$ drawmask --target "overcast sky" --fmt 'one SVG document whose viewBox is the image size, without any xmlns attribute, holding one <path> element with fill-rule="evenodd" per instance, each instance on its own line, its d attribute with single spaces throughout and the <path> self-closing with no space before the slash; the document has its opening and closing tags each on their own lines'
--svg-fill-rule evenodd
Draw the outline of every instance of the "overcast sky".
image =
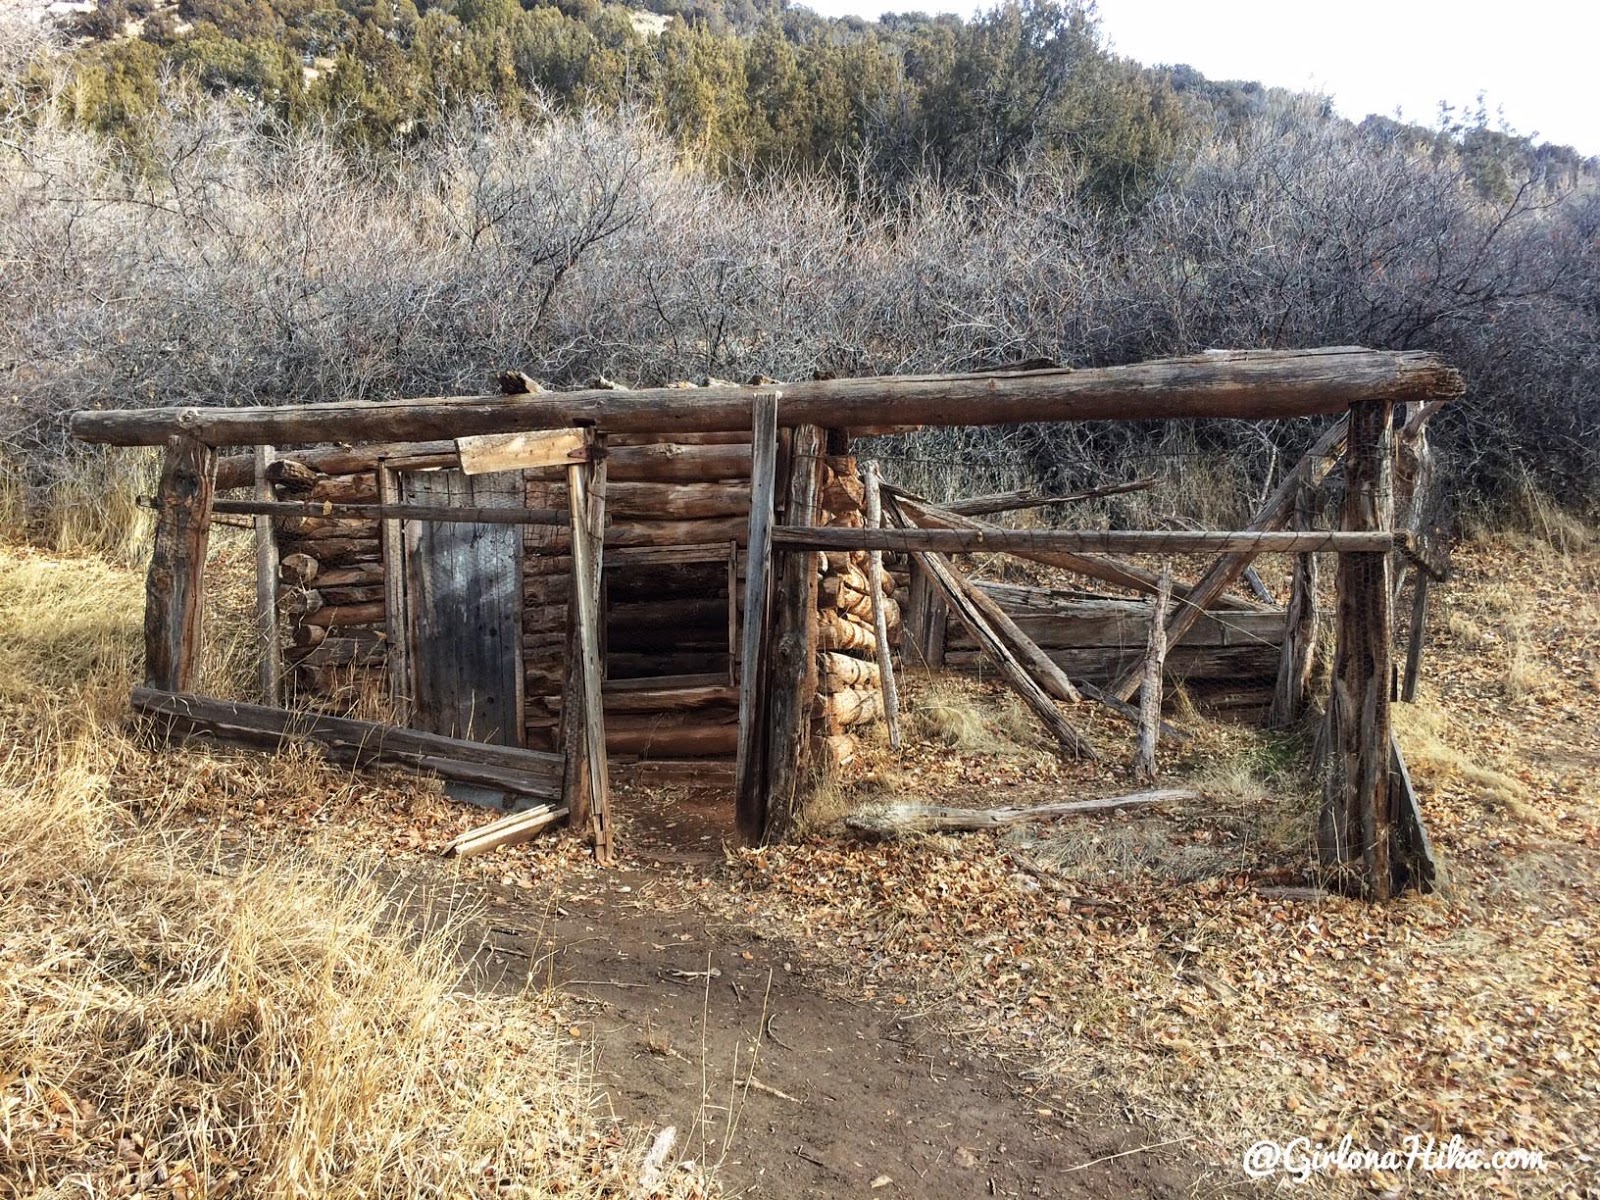
<svg viewBox="0 0 1600 1200">
<path fill-rule="evenodd" d="M 1398 107 L 1407 119 L 1433 124 L 1440 100 L 1470 109 L 1481 90 L 1493 115 L 1498 109 L 1518 132 L 1574 146 L 1587 155 L 1600 155 L 1600 0 L 1519 0 L 1491 5 L 1481 0 L 1209 0 L 1099 0 L 1102 27 L 1118 52 L 1149 65 L 1187 63 L 1213 79 L 1257 80 L 1270 86 L 1327 91 L 1343 114 L 1357 119 L 1374 112 L 1392 115 Z M 827 15 L 857 14 L 871 19 L 886 11 L 916 9 L 970 14 L 977 5 L 968 0 L 900 0 L 811 0 L 808 6 Z"/>
</svg>

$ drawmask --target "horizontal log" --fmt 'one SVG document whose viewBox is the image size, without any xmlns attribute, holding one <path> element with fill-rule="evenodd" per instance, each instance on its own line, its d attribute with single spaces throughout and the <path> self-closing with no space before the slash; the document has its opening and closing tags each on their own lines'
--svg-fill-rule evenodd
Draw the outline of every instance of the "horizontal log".
<svg viewBox="0 0 1600 1200">
<path fill-rule="evenodd" d="M 612 759 L 608 765 L 612 783 L 636 787 L 686 787 L 732 791 L 735 779 L 735 766 L 731 760 L 707 759 L 649 759 L 634 761 Z"/>
<path fill-rule="evenodd" d="M 219 513 L 270 516 L 312 522 L 309 526 L 292 527 L 285 523 L 286 531 L 302 534 L 329 531 L 341 536 L 351 536 L 350 525 L 386 519 L 419 520 L 446 523 L 533 525 L 565 527 L 570 524 L 570 514 L 563 510 L 532 508 L 481 508 L 403 504 L 360 504 L 313 500 L 302 501 L 217 500 L 212 511 Z M 374 525 L 370 536 L 379 536 Z"/>
<path fill-rule="evenodd" d="M 650 653 L 622 652 L 609 652 L 606 657 L 607 672 L 611 680 L 638 680 L 666 675 L 719 674 L 726 677 L 730 657 L 726 652 L 710 653 L 702 651 L 687 652 L 676 650 Z"/>
<path fill-rule="evenodd" d="M 462 471 L 468 476 L 566 465 L 591 461 L 592 439 L 582 430 L 532 431 L 459 438 L 456 446 Z"/>
<path fill-rule="evenodd" d="M 564 759 L 557 755 L 464 740 L 369 722 L 139 687 L 132 691 L 134 712 L 151 719 L 156 730 L 167 737 L 203 735 L 256 748 L 279 749 L 298 740 L 315 741 L 332 760 L 361 766 L 388 763 L 422 768 L 466 782 L 484 782 L 538 798 L 559 799 Z"/>
<path fill-rule="evenodd" d="M 824 775 L 832 774 L 849 765 L 856 758 L 859 746 L 855 736 L 849 733 L 834 733 L 815 736 L 811 739 L 812 760 Z"/>
<path fill-rule="evenodd" d="M 1045 649 L 1096 648 L 1139 650 L 1148 635 L 1150 605 L 1132 600 L 1087 600 L 1051 611 L 1016 607 L 1000 600 L 1000 606 L 1031 641 Z M 1283 638 L 1284 614 L 1277 612 L 1216 612 L 1203 615 L 1183 641 L 1195 646 L 1280 646 Z M 971 649 L 976 644 L 966 631 L 952 626 L 947 633 L 947 647 L 952 650 Z M 987 588 L 979 588 L 984 594 L 994 598 Z"/>
<path fill-rule="evenodd" d="M 358 563 L 376 563 L 381 557 L 380 542 L 375 538 L 360 538 L 290 539 L 280 539 L 280 550 L 286 555 L 304 553 L 316 559 L 325 568 L 336 566 L 352 566 Z"/>
<path fill-rule="evenodd" d="M 1459 397 L 1466 390 L 1463 378 L 1434 354 L 1342 347 L 1305 351 L 1228 351 L 1100 369 L 997 372 L 969 375 L 820 380 L 785 384 L 779 398 L 779 424 L 845 428 L 866 425 L 963 426 L 1048 421 L 1125 420 L 1226 417 L 1257 420 L 1341 413 L 1358 401 L 1426 401 Z M 211 446 L 365 441 L 380 438 L 437 439 L 589 424 L 608 431 L 665 434 L 748 429 L 755 387 L 721 386 L 702 389 L 591 390 L 552 395 L 486 396 L 243 408 L 186 408 L 79 411 L 71 418 L 71 432 L 82 441 L 126 445 L 162 445 L 170 435 L 187 435 Z"/>
<path fill-rule="evenodd" d="M 610 482 L 608 467 L 607 512 L 618 519 L 699 519 L 725 517 L 747 517 L 750 505 L 749 484 L 734 482 L 706 483 L 650 483 Z"/>
<path fill-rule="evenodd" d="M 778 526 L 772 530 L 773 550 L 887 550 L 928 553 L 1024 552 L 1039 550 L 1056 550 L 1074 553 L 1172 554 L 1245 552 L 1304 553 L 1371 553 L 1392 551 L 1395 539 L 1389 531 L 1231 531 L 1055 530 L 856 529 Z"/>
<path fill-rule="evenodd" d="M 723 708 L 733 709 L 738 703 L 738 688 L 727 683 L 725 676 L 720 684 L 685 688 L 630 689 L 621 691 L 603 689 L 603 705 L 605 713 L 626 714 L 673 713 L 702 709 Z"/>
<path fill-rule="evenodd" d="M 872 626 L 837 610 L 828 610 L 820 613 L 818 620 L 818 645 L 820 649 L 834 651 L 853 651 L 874 652 L 876 645 L 875 633 Z"/>
<path fill-rule="evenodd" d="M 279 579 L 286 583 L 302 586 L 311 583 L 321 568 L 319 561 L 307 554 L 297 553 L 282 557 L 279 562 Z"/>
<path fill-rule="evenodd" d="M 314 580 L 318 586 L 332 588 L 352 586 L 363 586 L 383 583 L 384 571 L 381 563 L 367 563 L 346 567 L 319 568 Z"/>
<path fill-rule="evenodd" d="M 1162 789 L 1098 799 L 1048 804 L 1025 808 L 969 809 L 917 803 L 899 803 L 858 812 L 845 818 L 845 826 L 853 832 L 870 838 L 891 839 L 913 834 L 980 831 L 1002 828 L 1024 823 L 1093 814 L 1170 802 L 1192 802 L 1200 799 L 1200 793 L 1187 789 Z"/>
<path fill-rule="evenodd" d="M 606 724 L 606 746 L 608 754 L 628 754 L 642 757 L 676 759 L 685 758 L 732 757 L 736 751 L 738 728 L 736 723 L 713 725 L 644 725 L 628 728 L 619 727 L 609 720 Z"/>
<path fill-rule="evenodd" d="M 332 666 L 380 667 L 387 662 L 387 646 L 384 642 L 364 641 L 350 638 L 329 636 L 321 639 L 313 646 L 290 648 L 285 655 L 287 661 L 310 668 Z"/>
<path fill-rule="evenodd" d="M 819 692 L 828 693 L 843 690 L 847 688 L 878 688 L 880 680 L 880 669 L 876 662 L 831 650 L 822 650 L 818 656 Z"/>
<path fill-rule="evenodd" d="M 604 681 L 603 695 L 619 695 L 624 693 L 665 689 L 689 689 L 718 686 L 727 682 L 726 672 L 662 676 L 631 679 L 608 679 Z"/>
<path fill-rule="evenodd" d="M 375 624 L 383 623 L 385 616 L 385 603 L 380 600 L 373 602 L 340 606 L 326 605 L 304 616 L 303 623 L 329 627 Z"/>
<path fill-rule="evenodd" d="M 1155 486 L 1156 480 L 1146 479 L 1127 483 L 1110 485 L 1059 496 L 1046 496 L 1033 489 L 1027 489 L 954 501 L 941 506 L 950 512 L 967 516 L 978 516 L 1033 509 L 1147 490 Z"/>
<path fill-rule="evenodd" d="M 882 697 L 880 691 L 855 688 L 845 688 L 834 692 L 816 696 L 813 705 L 813 716 L 824 723 L 830 731 L 874 722 L 883 719 Z"/>
</svg>

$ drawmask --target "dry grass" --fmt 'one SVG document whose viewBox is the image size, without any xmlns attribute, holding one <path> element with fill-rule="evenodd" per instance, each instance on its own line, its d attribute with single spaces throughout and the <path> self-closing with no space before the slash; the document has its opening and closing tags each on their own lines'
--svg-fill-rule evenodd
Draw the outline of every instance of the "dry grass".
<svg viewBox="0 0 1600 1200">
<path fill-rule="evenodd" d="M 417 934 L 400 901 L 357 872 L 308 855 L 250 860 L 235 845 L 180 836 L 160 812 L 205 806 L 207 793 L 249 785 L 277 803 L 306 789 L 339 787 L 340 776 L 308 754 L 240 761 L 185 752 L 149 753 L 121 728 L 140 608 L 139 577 L 94 558 L 62 559 L 0 546 L 0 1033 L 0 1196 L 133 1195 L 467 1196 L 624 1195 L 633 1192 L 639 1146 L 591 1113 L 583 1070 L 543 997 L 477 997 L 461 993 L 460 916 Z M 700 1188 L 690 1171 L 669 1177 L 680 1194 Z"/>
</svg>

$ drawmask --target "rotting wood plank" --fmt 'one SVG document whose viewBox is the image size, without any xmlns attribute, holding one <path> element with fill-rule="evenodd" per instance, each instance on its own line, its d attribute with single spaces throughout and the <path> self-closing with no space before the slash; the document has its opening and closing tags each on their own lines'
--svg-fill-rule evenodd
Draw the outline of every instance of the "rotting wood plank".
<svg viewBox="0 0 1600 1200">
<path fill-rule="evenodd" d="M 764 833 L 768 812 L 766 752 L 768 667 L 771 609 L 772 563 L 770 541 L 776 511 L 777 392 L 759 393 L 752 402 L 752 460 L 745 596 L 742 629 L 737 644 L 739 679 L 739 724 L 735 768 L 735 814 L 737 831 L 746 843 L 758 842 Z"/>
<path fill-rule="evenodd" d="M 1299 720 L 1305 709 L 1315 660 L 1320 621 L 1319 583 L 1320 574 L 1317 556 L 1309 554 L 1298 556 L 1293 563 L 1289 604 L 1284 618 L 1284 634 L 1273 700 L 1268 719 L 1268 728 L 1285 730 Z M 1313 526 L 1319 492 L 1308 485 L 1302 485 L 1296 499 L 1296 523 L 1301 529 Z"/>
<path fill-rule="evenodd" d="M 494 849 L 517 844 L 530 839 L 546 828 L 567 817 L 567 808 L 547 804 L 512 814 L 462 833 L 445 848 L 444 855 L 461 858 L 470 857 Z"/>
<path fill-rule="evenodd" d="M 390 764 L 420 769 L 468 782 L 486 783 L 538 798 L 558 799 L 561 755 L 476 742 L 350 718 L 217 699 L 139 686 L 132 691 L 132 707 L 137 714 L 151 718 L 157 731 L 169 736 L 205 736 L 258 749 L 276 750 L 301 739 L 317 743 L 331 760 L 362 766 Z"/>
<path fill-rule="evenodd" d="M 781 525 L 773 530 L 772 545 L 782 550 L 925 552 L 944 554 L 988 552 L 1023 554 L 1031 550 L 1051 551 L 1168 554 L 1222 552 L 1232 557 L 1252 558 L 1262 553 L 1363 553 L 1392 551 L 1396 543 L 1391 531 L 1280 531 L 1029 530 L 877 529 L 840 527 L 796 528 Z"/>
<path fill-rule="evenodd" d="M 868 581 L 871 598 L 871 606 L 883 715 L 891 748 L 899 749 L 902 743 L 899 719 L 899 702 L 890 646 L 885 598 L 885 576 L 882 551 L 871 551 L 869 555 L 870 571 Z M 866 526 L 875 529 L 882 527 L 883 521 L 879 466 L 875 460 L 870 460 L 863 465 Z"/>
<path fill-rule="evenodd" d="M 146 580 L 145 645 L 145 678 L 149 686 L 174 692 L 188 688 L 195 678 L 202 635 L 202 602 L 216 454 L 211 447 L 188 436 L 174 436 L 167 442 L 157 496 L 157 515 L 153 549 Z"/>
<path fill-rule="evenodd" d="M 1318 853 L 1341 887 L 1382 901 L 1392 895 L 1389 769 L 1390 751 L 1391 558 L 1387 553 L 1343 555 L 1337 569 L 1337 634 L 1327 717 L 1328 767 L 1318 831 Z M 1341 527 L 1351 530 L 1388 530 L 1392 524 L 1393 405 L 1379 399 L 1351 406 Z"/>
<path fill-rule="evenodd" d="M 278 617 L 276 598 L 279 567 L 277 543 L 270 516 L 260 515 L 254 521 L 256 583 L 256 632 L 258 644 L 258 681 L 263 702 L 275 706 L 280 700 L 283 661 L 279 642 Z M 274 448 L 268 445 L 255 447 L 255 498 L 261 500 L 271 501 L 275 494 L 266 473 L 274 457 Z"/>
<path fill-rule="evenodd" d="M 1435 892 L 1437 883 L 1437 859 L 1422 817 L 1420 801 L 1399 745 L 1391 730 L 1390 780 L 1391 809 L 1394 819 L 1395 842 L 1393 860 L 1395 890 L 1409 886 L 1426 895 Z"/>
<path fill-rule="evenodd" d="M 519 471 L 589 461 L 593 445 L 581 429 L 556 429 L 461 437 L 455 442 L 461 469 L 468 476 L 506 471 Z"/>
<path fill-rule="evenodd" d="M 1335 413 L 1364 398 L 1394 401 L 1449 399 L 1465 393 L 1464 380 L 1435 354 L 1340 347 L 1306 351 L 1227 351 L 1106 368 L 981 373 L 972 375 L 819 380 L 786 385 L 779 413 L 780 425 L 888 426 L 983 425 L 1043 421 L 1132 420 L 1220 417 L 1258 420 Z M 746 427 L 752 388 L 721 386 L 702 389 L 591 390 L 561 394 L 474 397 L 260 407 L 79 411 L 71 418 L 71 431 L 79 440 L 126 445 L 160 445 L 172 434 L 192 435 L 210 445 L 301 444 L 331 441 L 358 442 L 381 438 L 438 439 L 590 424 L 618 434 L 734 431 Z"/>
</svg>

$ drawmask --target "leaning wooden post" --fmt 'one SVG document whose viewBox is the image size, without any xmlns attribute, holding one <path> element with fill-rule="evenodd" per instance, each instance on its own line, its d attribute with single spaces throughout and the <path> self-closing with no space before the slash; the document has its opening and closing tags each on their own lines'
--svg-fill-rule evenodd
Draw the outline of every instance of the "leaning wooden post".
<svg viewBox="0 0 1600 1200">
<path fill-rule="evenodd" d="M 568 496 L 572 527 L 572 600 L 576 611 L 579 663 L 568 663 L 569 672 L 575 670 L 580 674 L 584 755 L 588 778 L 589 813 L 597 861 L 609 863 L 614 851 L 609 809 L 609 783 L 602 696 L 603 672 L 600 645 L 599 594 L 604 521 L 604 485 L 590 496 L 594 467 L 588 462 L 568 466 Z"/>
<path fill-rule="evenodd" d="M 277 605 L 278 549 L 270 516 L 260 515 L 254 519 L 256 573 L 256 615 L 259 644 L 259 678 L 263 704 L 278 705 L 280 697 L 282 660 L 278 636 Z M 276 496 L 266 476 L 266 469 L 276 456 L 272 446 L 262 445 L 255 448 L 255 472 L 254 499 L 271 502 Z"/>
<path fill-rule="evenodd" d="M 810 720 L 817 688 L 816 664 L 818 567 L 815 551 L 790 552 L 781 557 L 774 576 L 769 686 L 767 690 L 766 813 L 763 836 L 769 841 L 784 836 L 793 825 L 809 766 Z M 819 522 L 824 430 L 817 425 L 800 425 L 793 430 L 784 508 L 785 523 L 790 526 L 812 527 Z"/>
<path fill-rule="evenodd" d="M 1154 780 L 1158 774 L 1157 753 L 1163 697 L 1163 674 L 1167 649 L 1166 622 L 1172 587 L 1171 567 L 1168 563 L 1163 568 L 1153 606 L 1140 696 L 1138 741 L 1133 764 L 1133 773 L 1136 779 L 1147 782 Z"/>
<path fill-rule="evenodd" d="M 1327 718 L 1328 760 L 1318 842 L 1323 863 L 1337 872 L 1341 884 L 1379 900 L 1392 895 L 1390 852 L 1390 713 L 1391 565 L 1388 553 L 1354 552 L 1340 555 L 1337 580 L 1337 634 Z M 1386 401 L 1366 401 L 1351 405 L 1342 528 L 1348 531 L 1386 531 L 1392 526 L 1393 405 Z"/>
<path fill-rule="evenodd" d="M 882 551 L 869 551 L 869 581 L 877 658 L 885 719 L 891 748 L 900 749 L 901 743 L 897 686 L 893 672 L 884 599 L 884 572 Z M 879 469 L 876 460 L 863 464 L 867 527 L 876 529 L 882 526 L 882 508 Z"/>
<path fill-rule="evenodd" d="M 1278 672 L 1268 723 L 1270 729 L 1286 729 L 1299 720 L 1304 710 L 1315 658 L 1320 614 L 1318 594 L 1319 566 L 1315 553 L 1302 553 L 1294 557 L 1290 598 L 1285 617 L 1285 636 L 1281 647 Z M 1317 490 L 1305 485 L 1296 500 L 1296 526 L 1303 532 L 1314 526 Z"/>
<path fill-rule="evenodd" d="M 145 628 L 147 686 L 168 691 L 192 691 L 200 647 L 204 567 L 208 543 L 216 462 L 215 449 L 193 438 L 177 434 L 167 440 L 157 499 L 157 519 L 153 549 L 148 571 Z"/>
<path fill-rule="evenodd" d="M 1421 662 L 1426 636 L 1426 621 L 1430 584 L 1430 576 L 1428 572 L 1419 568 L 1415 573 L 1414 592 L 1409 624 L 1407 652 L 1400 697 L 1403 702 L 1414 703 L 1419 681 Z"/>
<path fill-rule="evenodd" d="M 771 569 L 771 531 L 775 515 L 778 393 L 759 393 L 753 400 L 752 425 L 753 429 L 749 527 L 743 619 L 739 640 L 739 724 L 735 773 L 736 788 L 735 811 L 737 831 L 745 842 L 758 842 L 764 830 L 767 814 L 765 755 L 766 667 Z M 736 597 L 736 579 L 730 579 L 730 587 Z"/>
</svg>

